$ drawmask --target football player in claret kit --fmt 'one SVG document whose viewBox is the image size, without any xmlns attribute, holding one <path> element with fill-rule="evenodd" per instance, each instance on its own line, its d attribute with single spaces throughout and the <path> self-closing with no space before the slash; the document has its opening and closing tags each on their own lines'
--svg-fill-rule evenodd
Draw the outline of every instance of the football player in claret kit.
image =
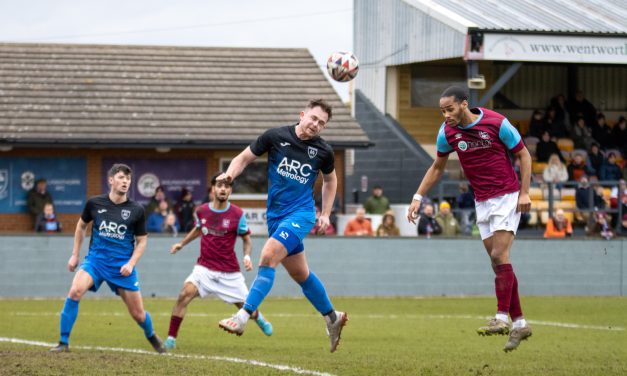
<svg viewBox="0 0 627 376">
<path fill-rule="evenodd" d="M 518 291 L 518 282 L 510 261 L 510 250 L 519 224 L 521 212 L 529 212 L 531 204 L 529 192 L 531 169 L 531 157 L 518 132 L 503 115 L 484 108 L 468 109 L 468 95 L 464 89 L 457 87 L 450 87 L 442 93 L 439 104 L 446 121 L 441 125 L 437 138 L 437 157 L 423 178 L 408 210 L 408 221 L 415 223 L 422 198 L 443 174 L 449 154 L 453 151 L 457 152 L 463 170 L 475 192 L 475 204 L 477 215 L 477 225 L 495 275 L 495 291 L 497 299 L 497 314 L 487 325 L 478 329 L 480 335 L 510 335 L 503 349 L 507 352 L 516 349 L 522 341 L 531 336 L 531 329 L 523 316 Z M 520 185 L 510 159 L 509 152 L 520 158 L 521 180 Z M 510 329 L 508 314 L 513 322 Z"/>
<path fill-rule="evenodd" d="M 322 233 L 329 224 L 329 219 L 337 187 L 333 150 L 319 135 L 326 127 L 332 115 L 331 107 L 324 100 L 311 100 L 300 114 L 300 121 L 296 124 L 270 129 L 265 132 L 231 162 L 226 172 L 216 180 L 229 182 L 238 177 L 245 167 L 264 153 L 268 152 L 268 172 L 269 188 L 267 204 L 267 217 L 269 238 L 262 249 L 257 276 L 242 308 L 232 317 L 220 321 L 219 326 L 231 333 L 241 335 L 249 318 L 257 309 L 271 289 L 275 279 L 275 269 L 280 262 L 292 278 L 300 285 L 305 296 L 325 319 L 330 343 L 330 351 L 334 352 L 339 344 L 341 331 L 348 319 L 346 313 L 335 311 L 320 279 L 309 269 L 304 252 L 303 240 L 313 227 L 316 221 L 313 194 L 313 186 L 320 170 L 323 176 L 322 195 L 322 210 L 318 220 Z"/>
<path fill-rule="evenodd" d="M 131 182 L 131 168 L 123 164 L 113 164 L 108 173 L 109 193 L 93 197 L 88 200 L 76 227 L 72 254 L 68 262 L 68 270 L 73 273 L 78 266 L 80 249 L 85 237 L 87 225 L 93 222 L 89 251 L 75 275 L 61 314 L 60 323 L 60 343 L 51 349 L 52 352 L 69 352 L 69 339 L 72 328 L 77 317 L 80 300 L 88 289 L 95 292 L 105 281 L 113 292 L 120 296 L 126 305 L 130 314 L 143 330 L 146 337 L 156 351 L 162 353 L 166 351 L 160 339 L 154 331 L 150 314 L 144 310 L 137 273 L 135 267 L 146 247 L 147 237 L 144 209 L 141 205 L 128 199 L 127 195 Z"/>
<path fill-rule="evenodd" d="M 173 245 L 169 252 L 174 254 L 201 235 L 200 250 L 200 256 L 192 272 L 187 278 L 172 312 L 168 336 L 165 342 L 165 348 L 170 349 L 176 348 L 176 340 L 181 323 L 185 315 L 188 304 L 198 296 L 203 297 L 214 294 L 226 302 L 235 304 L 238 308 L 242 307 L 248 293 L 248 289 L 238 263 L 234 248 L 238 234 L 243 240 L 244 266 L 247 271 L 252 270 L 252 263 L 250 257 L 252 246 L 249 230 L 243 210 L 228 201 L 232 190 L 232 183 L 215 180 L 221 173 L 212 178 L 211 187 L 214 198 L 212 202 L 203 204 L 196 209 L 195 216 L 195 228 L 189 232 L 182 241 Z M 272 326 L 258 310 L 251 315 L 266 336 L 272 335 Z"/>
</svg>

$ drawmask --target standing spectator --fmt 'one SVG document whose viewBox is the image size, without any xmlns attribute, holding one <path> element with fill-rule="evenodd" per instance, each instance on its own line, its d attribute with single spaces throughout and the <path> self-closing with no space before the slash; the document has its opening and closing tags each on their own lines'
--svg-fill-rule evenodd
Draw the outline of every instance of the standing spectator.
<svg viewBox="0 0 627 376">
<path fill-rule="evenodd" d="M 36 220 L 38 219 L 39 215 L 43 214 L 44 206 L 48 203 L 53 204 L 53 200 L 51 194 L 47 190 L 47 181 L 44 177 L 36 180 L 35 185 L 28 193 L 27 198 L 27 205 L 33 222 L 31 223 L 36 224 Z"/>
<path fill-rule="evenodd" d="M 320 217 L 321 211 L 319 206 L 315 206 L 316 216 L 316 223 L 312 229 L 309 233 L 311 235 L 335 235 L 336 231 L 335 226 L 331 223 L 324 229 L 322 228 L 318 219 Z"/>
<path fill-rule="evenodd" d="M 183 188 L 181 192 L 181 196 L 179 201 L 176 206 L 176 213 L 178 217 L 178 222 L 181 227 L 181 231 L 186 233 L 190 231 L 194 228 L 194 215 L 195 205 L 192 199 L 192 194 L 190 190 Z"/>
<path fill-rule="evenodd" d="M 432 204 L 428 204 L 424 207 L 422 215 L 419 218 L 417 229 L 418 235 L 424 235 L 428 238 L 430 238 L 432 234 L 438 235 L 442 233 L 442 229 L 439 223 L 435 218 L 434 213 L 434 208 Z"/>
<path fill-rule="evenodd" d="M 382 219 L 382 223 L 378 227 L 376 231 L 376 236 L 381 237 L 400 236 L 400 229 L 396 226 L 395 221 L 395 217 L 392 211 L 387 211 L 384 215 Z"/>
<path fill-rule="evenodd" d="M 576 220 L 581 223 L 585 223 L 589 211 L 596 207 L 597 208 L 603 208 L 605 205 L 603 198 L 597 194 L 596 190 L 591 187 L 586 176 L 582 176 L 580 180 L 575 194 L 576 202 L 576 206 L 579 211 L 575 213 Z"/>
<path fill-rule="evenodd" d="M 600 176 L 600 171 L 602 166 L 605 162 L 605 157 L 601 151 L 598 144 L 596 142 L 591 144 L 588 154 L 588 163 L 591 168 L 594 172 L 594 176 L 598 179 Z"/>
<path fill-rule="evenodd" d="M 549 157 L 553 154 L 557 154 L 560 160 L 564 161 L 560 151 L 556 143 L 552 140 L 548 131 L 545 131 L 542 135 L 541 140 L 537 143 L 536 148 L 536 157 L 538 162 L 548 162 Z"/>
<path fill-rule="evenodd" d="M 574 147 L 577 149 L 582 149 L 589 150 L 594 140 L 593 141 L 591 130 L 586 126 L 584 117 L 579 117 L 576 121 L 574 126 L 571 132 L 571 137 L 574 143 Z"/>
<path fill-rule="evenodd" d="M 556 110 L 550 106 L 547 111 L 545 120 L 546 128 L 549 132 L 552 138 L 562 138 L 568 136 L 568 130 L 564 123 L 556 118 Z"/>
<path fill-rule="evenodd" d="M 583 155 L 579 153 L 575 153 L 572 159 L 568 165 L 568 181 L 579 181 L 582 177 L 587 175 L 591 172 L 588 167 L 585 160 Z"/>
<path fill-rule="evenodd" d="M 163 231 L 165 221 L 167 216 L 172 213 L 169 209 L 167 201 L 164 200 L 159 202 L 159 207 L 148 216 L 147 225 L 147 232 L 159 233 Z M 176 223 L 176 224 L 178 228 L 178 223 Z"/>
<path fill-rule="evenodd" d="M 567 126 L 565 127 L 570 127 L 571 123 L 571 118 L 569 113 L 567 109 L 566 97 L 562 94 L 558 94 L 553 98 L 551 99 L 550 106 L 556 110 L 556 120 L 561 122 Z"/>
<path fill-rule="evenodd" d="M 366 212 L 364 208 L 360 207 L 361 208 L 357 208 L 355 217 L 348 222 L 344 230 L 344 236 L 372 236 L 373 232 L 370 220 L 365 217 Z"/>
<path fill-rule="evenodd" d="M 624 117 L 622 115 L 612 129 L 612 139 L 614 143 L 613 147 L 615 147 L 619 149 L 624 157 L 627 157 L 627 119 Z"/>
<path fill-rule="evenodd" d="M 54 207 L 52 203 L 46 203 L 43 209 L 43 213 L 39 215 L 36 221 L 35 230 L 37 232 L 45 232 L 49 233 L 60 232 L 62 231 L 61 223 L 58 221 L 54 212 Z"/>
<path fill-rule="evenodd" d="M 369 197 L 365 203 L 364 206 L 366 213 L 373 214 L 385 214 L 390 208 L 389 199 L 383 195 L 383 191 L 382 187 L 377 185 L 373 189 L 372 196 Z"/>
<path fill-rule="evenodd" d="M 610 152 L 607 157 L 606 161 L 601 167 L 599 176 L 599 180 L 604 181 L 608 181 L 619 180 L 623 178 L 621 168 L 617 165 L 616 160 L 617 159 L 615 153 Z"/>
<path fill-rule="evenodd" d="M 596 119 L 597 113 L 596 109 L 585 97 L 583 92 L 580 90 L 577 91 L 573 100 L 569 101 L 569 105 L 570 113 L 571 118 L 583 117 L 588 125 L 592 125 L 596 124 Z"/>
<path fill-rule="evenodd" d="M 572 225 L 569 220 L 565 217 L 563 209 L 556 209 L 554 216 L 548 219 L 544 235 L 544 238 L 563 238 L 572 236 L 573 228 L 572 230 Z"/>
<path fill-rule="evenodd" d="M 155 193 L 147 205 L 145 210 L 146 212 L 146 216 L 149 217 L 156 209 L 160 207 L 160 202 L 165 201 L 168 206 L 168 210 L 174 210 L 174 205 L 167 198 L 164 187 L 163 186 L 159 186 L 155 189 Z"/>
<path fill-rule="evenodd" d="M 460 194 L 457 198 L 457 207 L 460 213 L 460 221 L 462 232 L 466 235 L 470 235 L 472 231 L 473 219 L 475 211 L 475 204 L 473 191 L 469 189 L 468 183 L 463 182 L 459 184 L 459 188 Z"/>
<path fill-rule="evenodd" d="M 544 131 L 548 130 L 546 126 L 545 120 L 544 120 L 542 111 L 536 109 L 533 113 L 531 118 L 529 127 L 528 136 L 536 137 L 540 139 Z"/>
<path fill-rule="evenodd" d="M 557 154 L 552 154 L 549 159 L 548 163 L 543 172 L 543 178 L 544 182 L 549 183 L 555 183 L 559 188 L 562 184 L 559 184 L 568 180 L 568 171 L 566 167 L 560 160 Z"/>
<path fill-rule="evenodd" d="M 443 201 L 439 207 L 439 212 L 435 217 L 437 222 L 442 230 L 442 235 L 445 236 L 452 237 L 460 234 L 461 230 L 459 223 L 452 213 L 450 204 L 446 201 Z"/>
<path fill-rule="evenodd" d="M 604 114 L 599 114 L 596 121 L 596 125 L 593 129 L 592 137 L 599 143 L 602 149 L 606 149 L 611 148 L 614 144 L 612 138 L 612 128 L 607 124 L 606 119 Z"/>
</svg>

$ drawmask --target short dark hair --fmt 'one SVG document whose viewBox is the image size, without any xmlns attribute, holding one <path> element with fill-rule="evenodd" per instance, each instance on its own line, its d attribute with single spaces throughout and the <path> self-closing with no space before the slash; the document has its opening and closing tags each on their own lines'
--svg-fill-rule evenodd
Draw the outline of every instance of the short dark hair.
<svg viewBox="0 0 627 376">
<path fill-rule="evenodd" d="M 328 117 L 327 121 L 330 121 L 332 117 L 332 107 L 323 99 L 313 99 L 308 102 L 308 103 L 306 107 L 308 109 L 312 109 L 316 107 L 320 107 L 323 111 L 327 113 Z"/>
<path fill-rule="evenodd" d="M 453 96 L 457 102 L 461 102 L 465 100 L 468 100 L 468 93 L 465 89 L 458 86 L 450 86 L 442 93 L 440 98 L 449 97 Z"/>
<path fill-rule="evenodd" d="M 108 172 L 108 177 L 112 177 L 116 175 L 118 172 L 122 172 L 126 175 L 130 175 L 132 174 L 132 170 L 128 165 L 120 163 L 117 163 L 112 166 Z"/>
<path fill-rule="evenodd" d="M 212 177 L 210 182 L 211 186 L 215 186 L 217 183 L 217 178 L 225 172 L 219 171 L 221 172 L 218 172 L 214 175 Z M 233 186 L 233 181 L 231 181 L 230 186 Z"/>
</svg>

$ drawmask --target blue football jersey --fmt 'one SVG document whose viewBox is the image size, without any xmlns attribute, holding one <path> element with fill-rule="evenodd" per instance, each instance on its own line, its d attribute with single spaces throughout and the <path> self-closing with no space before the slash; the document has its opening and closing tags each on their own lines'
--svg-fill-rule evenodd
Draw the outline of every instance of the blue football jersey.
<svg viewBox="0 0 627 376">
<path fill-rule="evenodd" d="M 297 137 L 294 124 L 267 130 L 255 141 L 250 146 L 251 151 L 257 156 L 268 153 L 268 190 L 267 213 L 268 219 L 278 218 L 299 211 L 314 211 L 313 188 L 319 171 L 328 174 L 334 172 L 334 156 L 332 148 L 320 136 L 309 140 L 302 140 Z"/>
</svg>

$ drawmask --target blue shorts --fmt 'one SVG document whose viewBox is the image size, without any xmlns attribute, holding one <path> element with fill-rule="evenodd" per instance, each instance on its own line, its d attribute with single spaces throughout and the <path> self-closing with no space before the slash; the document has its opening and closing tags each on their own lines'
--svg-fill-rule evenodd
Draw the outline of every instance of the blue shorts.
<svg viewBox="0 0 627 376">
<path fill-rule="evenodd" d="M 277 240 L 284 245 L 288 252 L 288 256 L 302 252 L 304 249 L 303 240 L 315 225 L 315 213 L 310 211 L 306 212 L 297 212 L 283 217 L 272 219 L 268 219 L 268 228 L 269 236 Z"/>
<path fill-rule="evenodd" d="M 110 288 L 114 293 L 119 295 L 117 290 L 119 288 L 130 291 L 139 291 L 140 289 L 137 273 L 135 267 L 130 275 L 125 277 L 120 274 L 120 266 L 115 266 L 107 265 L 97 260 L 86 257 L 80 268 L 88 273 L 92 277 L 94 284 L 89 290 L 96 292 L 99 288 L 103 281 L 107 283 Z"/>
</svg>

